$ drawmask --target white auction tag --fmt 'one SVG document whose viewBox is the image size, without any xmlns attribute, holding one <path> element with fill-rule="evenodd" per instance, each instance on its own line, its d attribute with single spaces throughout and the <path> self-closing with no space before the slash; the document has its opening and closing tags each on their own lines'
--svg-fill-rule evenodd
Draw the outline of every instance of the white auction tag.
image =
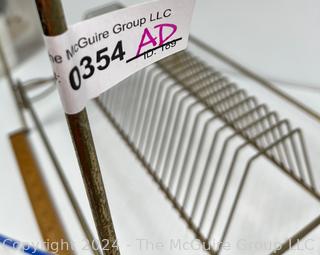
<svg viewBox="0 0 320 255">
<path fill-rule="evenodd" d="M 64 34 L 58 36 L 45 38 L 54 72 L 58 84 L 60 96 L 66 113 L 75 114 L 84 108 L 88 100 L 98 96 L 105 91 L 139 70 L 163 58 L 182 50 L 187 47 L 191 19 L 195 0 L 156 0 L 111 12 L 70 26 Z"/>
</svg>

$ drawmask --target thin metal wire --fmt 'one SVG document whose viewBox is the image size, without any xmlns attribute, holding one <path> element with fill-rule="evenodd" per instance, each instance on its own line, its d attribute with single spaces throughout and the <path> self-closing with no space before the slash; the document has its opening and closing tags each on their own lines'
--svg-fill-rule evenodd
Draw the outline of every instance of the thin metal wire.
<svg viewBox="0 0 320 255">
<path fill-rule="evenodd" d="M 72 207 L 76 215 L 82 229 L 88 241 L 92 245 L 95 240 L 91 230 L 84 215 L 73 191 L 64 173 L 65 172 L 60 163 L 52 147 L 47 134 L 34 108 L 34 107 L 25 90 L 25 88 L 22 84 L 18 82 L 19 95 L 20 95 L 26 108 L 30 113 L 31 117 L 35 124 L 35 126 L 43 142 L 48 154 L 51 161 L 55 168 L 57 174 L 60 180 L 69 200 Z M 90 248 L 93 254 L 97 255 L 101 254 L 99 250 L 95 250 L 93 246 L 90 244 Z"/>
</svg>

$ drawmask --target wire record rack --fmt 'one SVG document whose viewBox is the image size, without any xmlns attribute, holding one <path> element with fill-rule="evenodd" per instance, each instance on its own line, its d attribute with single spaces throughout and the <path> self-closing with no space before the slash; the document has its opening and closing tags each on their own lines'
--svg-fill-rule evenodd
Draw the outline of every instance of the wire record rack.
<svg viewBox="0 0 320 255">
<path fill-rule="evenodd" d="M 305 222 L 296 214 L 290 214 L 290 210 L 295 206 L 308 212 L 308 203 L 296 204 L 294 197 L 303 197 L 302 201 L 312 201 L 319 208 L 319 175 L 316 162 L 311 160 L 317 158 L 316 142 L 312 141 L 313 134 L 308 130 L 306 122 L 319 126 L 319 117 L 299 103 L 262 79 L 203 43 L 192 36 L 191 50 L 179 53 L 137 73 L 102 95 L 97 100 L 97 104 L 113 125 L 187 225 L 201 242 L 209 254 L 252 254 L 248 251 L 234 250 L 227 252 L 223 247 L 225 242 L 245 238 L 251 240 L 282 240 L 275 246 L 270 248 L 269 254 L 290 254 L 292 248 L 316 230 L 320 223 L 320 217 L 310 213 L 311 220 Z M 237 72 L 250 76 L 247 83 L 240 81 L 242 88 L 213 67 L 218 61 L 230 66 Z M 296 217 L 299 226 L 294 228 L 286 225 L 286 217 Z M 253 95 L 254 91 L 261 96 L 262 100 Z M 300 116 L 307 120 L 302 122 Z M 291 188 L 296 190 L 291 193 Z"/>
<path fill-rule="evenodd" d="M 201 242 L 204 250 L 210 254 L 236 255 L 261 254 L 303 254 L 318 255 L 320 251 L 320 178 L 319 163 L 320 147 L 317 141 L 320 129 L 320 115 L 277 87 L 191 35 L 189 49 L 171 56 L 131 76 L 96 99 L 98 107 L 113 125 L 130 149 L 197 239 Z M 45 83 L 51 83 L 53 78 L 43 80 L 39 79 L 22 84 L 18 83 L 16 94 L 20 94 L 21 106 L 28 109 L 37 129 L 61 180 L 88 239 L 93 240 L 90 230 L 73 195 L 38 117 L 31 102 L 35 102 L 45 97 L 54 90 L 54 86 L 49 87 L 41 93 L 29 99 L 24 92 Z M 86 18 L 122 7 L 118 3 L 104 8 L 99 8 L 87 14 Z M 303 251 L 296 248 L 302 244 Z"/>
</svg>

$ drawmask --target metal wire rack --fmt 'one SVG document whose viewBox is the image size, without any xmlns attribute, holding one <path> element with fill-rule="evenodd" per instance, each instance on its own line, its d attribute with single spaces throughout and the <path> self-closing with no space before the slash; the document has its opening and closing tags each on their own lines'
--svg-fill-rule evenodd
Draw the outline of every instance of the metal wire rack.
<svg viewBox="0 0 320 255">
<path fill-rule="evenodd" d="M 310 164 L 303 134 L 300 128 L 292 127 L 289 120 L 280 118 L 278 113 L 270 110 L 266 104 L 259 103 L 256 97 L 250 95 L 216 70 L 188 52 L 182 52 L 170 57 L 151 67 L 143 70 L 99 97 L 97 103 L 144 166 L 166 196 L 210 254 L 219 254 L 235 220 L 235 216 L 243 191 L 251 172 L 256 171 L 254 165 L 256 161 L 262 158 L 266 159 L 319 202 L 320 197 L 313 171 Z M 290 245 L 293 245 L 320 224 L 319 217 L 290 239 Z M 272 254 L 282 254 L 290 248 L 285 242 L 280 249 L 275 250 Z M 246 150 L 252 150 L 251 157 L 243 161 L 241 154 Z M 240 142 L 234 147 L 234 142 L 237 138 Z"/>
<path fill-rule="evenodd" d="M 260 103 L 256 97 L 249 94 L 214 68 L 185 50 L 137 73 L 102 95 L 97 99 L 97 103 L 105 114 L 186 223 L 210 254 L 219 254 L 223 252 L 223 244 L 228 238 L 237 218 L 238 211 L 252 172 L 260 171 L 255 165 L 258 160 L 265 160 L 316 201 L 320 201 L 320 192 L 319 173 L 315 172 L 310 161 L 302 129 L 290 124 L 290 120 L 282 118 L 280 114 L 268 108 L 266 104 Z M 29 100 L 25 94 L 24 89 L 28 90 L 51 81 L 51 79 L 29 81 L 15 91 L 24 101 L 24 107 L 28 108 L 46 147 L 88 239 L 93 239 L 79 207 L 62 173 L 61 168 L 47 138 L 44 130 L 32 106 L 31 101 L 38 101 L 52 92 L 53 87 L 49 87 Z M 226 60 L 231 65 L 307 113 L 320 122 L 318 114 L 272 87 L 269 83 L 214 50 L 210 49 L 199 40 L 192 37 L 192 41 L 204 48 L 210 53 Z M 270 254 L 283 254 L 320 225 L 320 215 L 274 250 Z M 120 4 L 114 4 L 113 9 L 121 8 Z M 242 154 L 251 155 L 243 160 Z M 98 11 L 105 12 L 100 7 Z"/>
</svg>

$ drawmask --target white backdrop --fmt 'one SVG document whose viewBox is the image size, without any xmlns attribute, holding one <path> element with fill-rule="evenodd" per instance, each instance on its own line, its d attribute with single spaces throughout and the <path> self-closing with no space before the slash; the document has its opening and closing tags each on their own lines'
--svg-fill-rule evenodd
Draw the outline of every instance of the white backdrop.
<svg viewBox="0 0 320 255">
<path fill-rule="evenodd" d="M 191 32 L 250 68 L 267 78 L 285 83 L 307 84 L 320 87 L 320 76 L 318 70 L 320 63 L 320 35 L 319 31 L 320 17 L 320 2 L 316 0 L 271 0 L 267 1 L 257 0 L 197 0 L 193 24 Z M 90 8 L 99 6 L 112 1 L 104 0 L 62 0 L 68 22 L 73 23 L 80 21 L 84 12 Z M 141 2 L 141 0 L 121 0 L 125 4 L 131 4 Z"/>
<path fill-rule="evenodd" d="M 192 33 L 259 73 L 268 78 L 285 82 L 319 86 L 320 79 L 318 73 L 320 50 L 320 37 L 318 29 L 320 22 L 320 2 L 315 0 L 271 0 L 267 1 L 247 0 L 197 0 L 197 4 L 192 27 Z M 167 233 L 181 237 L 185 240 L 192 240 L 193 236 L 156 187 L 141 169 L 140 165 L 123 143 L 114 130 L 102 117 L 93 105 L 89 105 L 90 118 L 94 126 L 93 130 L 101 163 L 104 169 L 103 174 L 107 184 L 107 190 L 118 235 L 122 240 L 129 241 L 134 237 L 150 237 L 154 240 L 166 240 Z M 0 232 L 23 241 L 34 242 L 42 240 L 11 150 L 7 135 L 18 128 L 17 117 L 7 84 L 1 78 L 0 83 L 0 119 L 4 121 L 0 125 Z M 93 223 L 75 157 L 72 152 L 72 144 L 57 95 L 55 94 L 36 105 L 38 111 L 59 157 L 70 178 L 70 182 L 81 204 L 89 222 L 93 229 Z M 41 164 L 46 171 L 46 175 L 50 188 L 55 191 L 57 207 L 62 214 L 69 233 L 73 240 L 80 240 L 83 236 L 69 204 L 38 136 L 33 132 L 32 139 Z M 42 49 L 38 54 L 15 70 L 14 76 L 23 80 L 51 74 L 47 53 Z M 69 25 L 80 21 L 87 10 L 109 2 L 105 0 L 62 0 Z M 305 98 L 309 97 L 308 103 L 318 106 L 319 96 L 302 90 L 295 90 L 294 94 Z M 177 252 L 149 252 L 139 253 L 135 248 L 123 247 L 123 254 L 170 254 L 177 255 Z M 140 2 L 137 0 L 127 0 L 123 3 L 130 4 Z M 317 205 L 306 213 L 312 214 L 318 209 Z M 112 144 L 112 150 L 105 148 L 105 144 Z M 127 175 L 128 170 L 134 171 L 134 175 Z M 136 203 L 149 206 L 137 207 Z M 155 221 L 153 215 L 161 215 Z M 305 218 L 301 215 L 304 220 L 308 221 L 313 217 Z M 319 238 L 319 228 L 315 235 Z M 297 200 L 297 208 L 301 205 Z M 119 185 L 120 179 L 124 185 Z M 190 252 L 191 255 L 199 254 Z M 141 214 L 144 218 L 141 222 Z M 182 250 L 180 254 L 186 254 Z"/>
</svg>

